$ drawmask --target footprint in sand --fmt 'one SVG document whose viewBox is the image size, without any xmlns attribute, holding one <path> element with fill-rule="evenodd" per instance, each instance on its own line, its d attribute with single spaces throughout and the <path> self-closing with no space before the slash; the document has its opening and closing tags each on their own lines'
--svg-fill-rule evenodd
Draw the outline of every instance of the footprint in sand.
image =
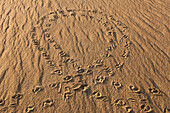
<svg viewBox="0 0 170 113">
<path fill-rule="evenodd" d="M 113 36 L 114 34 L 114 30 L 108 30 L 107 34 L 108 32 L 108 36 Z M 106 28 L 106 30 L 107 30 L 107 29 Z"/>
<path fill-rule="evenodd" d="M 96 66 L 91 64 L 90 64 L 86 67 L 89 69 L 92 69 Z"/>
<path fill-rule="evenodd" d="M 57 88 L 57 92 L 60 93 L 61 91 L 62 84 L 60 82 L 58 83 L 53 83 L 49 84 L 49 86 L 52 90 L 53 89 Z"/>
<path fill-rule="evenodd" d="M 33 44 L 35 45 L 39 45 L 39 41 L 36 39 L 32 39 Z"/>
<path fill-rule="evenodd" d="M 128 40 L 125 45 L 124 46 L 124 47 L 129 48 L 131 44 L 130 40 L 129 42 Z"/>
<path fill-rule="evenodd" d="M 105 51 L 108 52 L 113 50 L 112 46 L 110 46 L 106 48 Z"/>
<path fill-rule="evenodd" d="M 50 74 L 54 75 L 57 74 L 58 75 L 62 75 L 64 73 L 59 69 L 57 69 Z"/>
<path fill-rule="evenodd" d="M 73 94 L 70 92 L 64 92 L 64 100 L 71 99 L 69 98 L 73 97 Z"/>
<path fill-rule="evenodd" d="M 85 73 L 87 75 L 92 75 L 93 73 L 94 72 L 90 69 L 87 69 Z"/>
<path fill-rule="evenodd" d="M 114 28 L 110 23 L 105 30 L 108 31 L 114 31 Z"/>
<path fill-rule="evenodd" d="M 90 90 L 90 86 L 88 85 L 83 85 L 82 88 L 83 90 L 81 91 L 86 92 L 89 90 Z"/>
<path fill-rule="evenodd" d="M 130 85 L 129 87 L 132 92 L 136 93 L 140 93 L 141 92 L 139 88 L 134 85 Z"/>
<path fill-rule="evenodd" d="M 42 53 L 42 54 L 45 59 L 50 59 L 50 55 L 49 55 L 45 52 Z"/>
<path fill-rule="evenodd" d="M 55 13 L 54 11 L 52 15 L 52 13 L 47 17 L 49 17 L 48 20 L 50 22 L 58 21 L 56 20 L 59 18 Z"/>
<path fill-rule="evenodd" d="M 82 89 L 82 83 L 78 83 L 74 84 L 74 82 L 71 88 L 75 91 L 79 91 L 78 90 Z"/>
<path fill-rule="evenodd" d="M 12 99 L 10 102 L 10 107 L 16 107 L 18 104 L 18 100 L 16 99 Z"/>
<path fill-rule="evenodd" d="M 79 73 L 84 73 L 85 72 L 85 68 L 84 70 L 83 68 L 79 66 L 76 72 Z"/>
<path fill-rule="evenodd" d="M 68 57 L 70 56 L 63 51 L 60 51 L 59 53 L 60 57 Z"/>
<path fill-rule="evenodd" d="M 44 49 L 42 46 L 38 46 L 38 50 L 41 51 L 45 50 Z"/>
<path fill-rule="evenodd" d="M 84 92 L 85 92 L 91 87 L 89 86 L 88 85 L 85 81 L 80 81 L 82 82 L 74 83 L 73 83 L 71 88 L 75 91 L 82 90 Z"/>
<path fill-rule="evenodd" d="M 45 28 L 43 31 L 43 33 L 45 33 L 49 32 L 50 29 L 49 28 Z M 44 36 L 45 38 L 45 35 Z"/>
<path fill-rule="evenodd" d="M 129 55 L 130 51 L 126 49 L 127 50 L 124 50 L 122 55 L 121 56 L 125 58 L 129 57 Z"/>
<path fill-rule="evenodd" d="M 49 38 L 46 40 L 50 43 L 55 43 L 54 39 L 53 38 Z"/>
<path fill-rule="evenodd" d="M 109 25 L 109 22 L 107 21 L 102 24 L 105 28 L 106 27 Z"/>
<path fill-rule="evenodd" d="M 23 95 L 24 94 L 18 93 L 17 93 L 11 97 L 13 98 L 11 99 L 22 99 Z"/>
<path fill-rule="evenodd" d="M 123 38 L 128 38 L 128 35 L 123 35 Z"/>
<path fill-rule="evenodd" d="M 56 63 L 54 61 L 50 60 L 47 61 L 47 62 L 50 66 L 52 68 L 56 67 Z"/>
<path fill-rule="evenodd" d="M 48 98 L 44 100 L 43 103 L 43 107 L 50 107 L 54 105 L 54 103 L 52 99 Z"/>
<path fill-rule="evenodd" d="M 71 92 L 70 87 L 66 86 L 68 87 L 65 87 L 64 98 L 64 100 L 69 99 L 74 96 L 73 95 Z"/>
<path fill-rule="evenodd" d="M 116 20 L 117 24 L 118 26 L 119 24 L 119 26 L 123 24 L 119 19 L 117 22 Z"/>
<path fill-rule="evenodd" d="M 149 105 L 145 104 L 141 104 L 140 107 L 140 109 L 146 112 L 147 113 L 151 113 L 153 110 Z"/>
<path fill-rule="evenodd" d="M 31 36 L 35 36 L 37 29 L 38 28 L 40 27 L 38 25 L 34 25 L 36 26 L 32 27 L 31 32 Z"/>
<path fill-rule="evenodd" d="M 104 56 L 105 57 L 113 57 L 113 55 L 107 52 Z"/>
<path fill-rule="evenodd" d="M 55 49 L 61 49 L 60 45 L 59 45 L 55 43 L 54 45 L 53 45 Z"/>
<path fill-rule="evenodd" d="M 109 71 L 108 74 L 110 76 L 114 76 L 115 74 L 116 73 L 112 70 L 113 71 Z"/>
<path fill-rule="evenodd" d="M 25 113 L 30 113 L 34 111 L 34 106 L 32 105 L 29 105 L 27 108 L 26 106 Z"/>
<path fill-rule="evenodd" d="M 103 84 L 106 79 L 106 77 L 101 75 L 100 75 L 96 76 L 96 78 L 92 81 L 96 84 Z"/>
<path fill-rule="evenodd" d="M 133 111 L 133 109 L 131 107 L 127 106 L 124 107 L 124 108 L 128 113 L 132 113 Z"/>
<path fill-rule="evenodd" d="M 54 49 L 60 49 L 61 51 L 59 53 L 60 57 L 64 57 L 69 56 L 63 51 L 62 50 L 60 46 L 50 37 L 52 37 L 50 33 L 45 33 L 45 37 L 50 43 L 54 42 L 52 45 L 56 48 Z M 46 27 L 51 27 L 52 25 L 52 21 L 55 21 L 60 17 L 56 15 L 56 12 L 53 12 L 49 14 L 48 17 L 49 24 L 45 24 Z M 107 26 L 106 30 L 109 36 L 114 36 L 114 33 L 115 35 L 114 29 L 112 25 L 109 24 L 111 23 L 107 21 L 103 24 L 106 28 Z M 77 84 L 73 84 L 75 85 L 71 88 L 75 91 L 81 89 L 83 89 L 84 92 L 89 91 L 87 90 L 91 87 L 86 84 L 87 85 Z M 90 69 L 83 69 L 80 67 L 79 69 L 78 67 L 77 73 L 84 73 L 88 75 L 93 73 L 94 72 Z M 95 83 L 103 83 L 106 79 L 106 77 L 104 76 L 97 76 L 95 80 Z M 66 83 L 67 83 L 73 80 L 72 76 L 67 76 L 63 78 L 63 82 Z M 103 61 L 101 60 L 97 60 L 95 63 L 94 67 L 102 67 L 103 65 Z M 116 48 L 116 47 L 114 43 L 115 40 L 111 38 L 109 41 L 112 45 L 108 50 L 109 51 Z M 72 97 L 72 93 L 69 91 L 65 91 L 64 94 L 64 99 L 67 98 Z M 96 99 L 102 99 L 106 97 L 104 96 L 103 96 L 98 92 L 97 92 L 94 94 Z M 61 75 L 63 74 L 61 70 L 58 69 L 54 71 L 53 70 L 52 74 L 56 74 Z M 119 83 L 113 83 L 115 88 L 117 89 L 121 88 L 122 85 Z M 61 16 L 67 17 L 67 16 L 63 10 L 59 11 L 58 11 Z M 120 63 L 115 66 L 117 69 L 121 69 L 124 63 Z M 45 59 L 50 59 L 50 56 L 46 53 L 43 54 L 43 55 Z M 59 86 L 54 83 L 54 84 L 50 84 L 49 87 L 54 88 L 58 87 Z M 109 75 L 110 76 L 114 75 L 114 71 L 107 71 L 110 72 Z M 39 92 L 39 89 L 35 89 L 34 91 L 33 89 L 33 93 Z M 71 16 L 76 16 L 76 13 L 73 12 L 74 13 L 71 13 Z M 89 12 L 97 13 L 97 9 L 96 11 L 91 11 Z M 111 55 L 112 54 L 107 54 L 107 57 L 110 57 Z M 109 17 L 113 20 L 116 20 L 111 16 Z M 90 17 L 92 19 L 95 17 L 93 16 L 87 16 Z M 119 22 L 118 23 L 119 26 L 123 24 Z M 53 63 L 49 62 L 51 66 L 52 65 L 53 67 Z M 67 9 L 68 12 L 72 12 L 72 11 L 73 10 L 68 11 Z M 125 57 L 128 55 L 122 55 Z M 117 102 L 120 103 L 121 105 L 121 102 Z M 128 48 L 128 45 L 127 46 Z"/>
<path fill-rule="evenodd" d="M 131 102 L 136 102 L 136 99 L 129 97 L 131 98 L 126 99 Z"/>
<path fill-rule="evenodd" d="M 62 61 L 64 63 L 68 63 L 70 60 L 70 58 L 67 58 Z"/>
<path fill-rule="evenodd" d="M 107 97 L 105 96 L 104 96 L 97 90 L 98 91 L 93 91 L 92 93 L 92 97 L 96 99 L 103 99 Z"/>
<path fill-rule="evenodd" d="M 74 74 L 73 77 L 77 80 L 78 80 L 78 82 L 81 82 L 84 74 L 77 73 L 79 74 Z M 77 79 L 77 78 L 78 78 L 78 79 Z"/>
<path fill-rule="evenodd" d="M 111 82 L 111 83 L 114 87 L 116 89 L 120 89 L 122 86 L 122 84 L 118 82 Z"/>
<path fill-rule="evenodd" d="M 103 73 L 101 72 L 103 71 L 107 73 L 109 73 L 113 71 L 114 70 L 110 69 L 110 67 L 106 65 L 105 64 L 99 73 Z"/>
<path fill-rule="evenodd" d="M 70 14 L 70 15 L 75 17 L 76 15 L 77 14 L 73 12 L 73 13 Z"/>
<path fill-rule="evenodd" d="M 46 24 L 46 27 L 50 27 L 52 25 L 50 24 Z"/>
<path fill-rule="evenodd" d="M 56 83 L 52 83 L 48 85 L 50 86 L 49 87 L 53 89 L 58 87 L 58 84 Z"/>
<path fill-rule="evenodd" d="M 113 49 L 115 50 L 117 47 L 115 44 L 115 42 L 113 38 L 111 38 L 108 40 L 108 44 L 109 42 L 111 44 Z"/>
<path fill-rule="evenodd" d="M 115 65 L 116 69 L 117 69 L 121 70 L 122 66 L 123 68 L 124 62 L 121 62 Z"/>
<path fill-rule="evenodd" d="M 95 68 L 103 66 L 103 60 L 99 59 L 99 60 L 94 61 L 94 64 Z"/>
<path fill-rule="evenodd" d="M 73 82 L 71 81 L 73 81 L 73 77 L 68 75 L 68 76 L 63 77 L 63 83 Z"/>
<path fill-rule="evenodd" d="M 39 86 L 35 86 L 32 90 L 33 93 L 36 94 L 37 94 L 44 89 L 43 87 Z"/>
<path fill-rule="evenodd" d="M 156 88 L 149 88 L 148 91 L 154 95 L 162 96 L 161 95 L 163 94 Z"/>
<path fill-rule="evenodd" d="M 46 38 L 47 39 L 52 35 L 49 33 L 45 33 L 44 35 Z"/>
<path fill-rule="evenodd" d="M 147 99 L 143 98 L 145 99 L 140 99 L 139 102 L 142 103 L 147 103 Z"/>
<path fill-rule="evenodd" d="M 114 105 L 121 106 L 122 106 L 126 105 L 126 101 L 125 103 L 124 99 L 117 99 L 114 101 Z"/>
</svg>

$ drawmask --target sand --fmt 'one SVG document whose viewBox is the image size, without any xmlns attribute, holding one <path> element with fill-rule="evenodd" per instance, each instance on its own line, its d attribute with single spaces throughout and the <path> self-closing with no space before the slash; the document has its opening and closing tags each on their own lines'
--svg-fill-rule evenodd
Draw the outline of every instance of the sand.
<svg viewBox="0 0 170 113">
<path fill-rule="evenodd" d="M 169 113 L 170 111 L 170 74 L 169 67 L 170 57 L 169 59 L 170 25 L 169 21 L 170 19 L 170 0 L 0 0 L 0 113 Z"/>
</svg>

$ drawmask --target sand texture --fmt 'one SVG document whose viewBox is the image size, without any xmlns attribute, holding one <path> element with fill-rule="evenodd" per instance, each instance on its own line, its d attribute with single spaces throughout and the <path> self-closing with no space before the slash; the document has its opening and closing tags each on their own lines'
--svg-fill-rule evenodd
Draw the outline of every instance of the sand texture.
<svg viewBox="0 0 170 113">
<path fill-rule="evenodd" d="M 0 113 L 170 113 L 170 60 L 169 56 L 170 52 L 170 1 L 168 0 L 0 0 Z"/>
</svg>

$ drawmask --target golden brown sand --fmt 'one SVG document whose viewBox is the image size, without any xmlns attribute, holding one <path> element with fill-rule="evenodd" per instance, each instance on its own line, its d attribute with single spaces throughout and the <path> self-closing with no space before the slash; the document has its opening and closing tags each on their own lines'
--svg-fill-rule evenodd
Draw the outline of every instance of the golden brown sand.
<svg viewBox="0 0 170 113">
<path fill-rule="evenodd" d="M 170 0 L 0 0 L 0 113 L 169 113 L 170 111 L 170 87 L 169 54 L 170 30 L 169 32 L 170 22 L 169 24 L 170 16 Z"/>
</svg>

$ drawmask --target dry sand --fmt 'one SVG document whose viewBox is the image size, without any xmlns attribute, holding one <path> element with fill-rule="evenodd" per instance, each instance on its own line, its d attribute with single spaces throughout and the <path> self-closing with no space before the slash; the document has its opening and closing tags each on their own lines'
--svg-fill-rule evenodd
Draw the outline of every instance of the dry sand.
<svg viewBox="0 0 170 113">
<path fill-rule="evenodd" d="M 170 28 L 170 0 L 0 0 L 0 113 L 129 113 L 170 113 L 170 79 L 169 64 L 170 60 L 169 56 Z"/>
</svg>

